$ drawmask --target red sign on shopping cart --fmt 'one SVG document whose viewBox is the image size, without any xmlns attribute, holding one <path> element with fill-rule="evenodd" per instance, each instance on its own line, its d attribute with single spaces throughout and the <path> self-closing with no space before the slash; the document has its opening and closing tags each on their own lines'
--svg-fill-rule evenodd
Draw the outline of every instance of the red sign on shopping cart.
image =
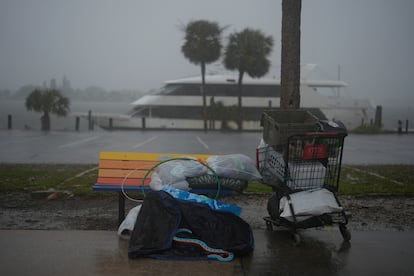
<svg viewBox="0 0 414 276">
<path fill-rule="evenodd" d="M 303 158 L 306 159 L 315 159 L 326 158 L 327 156 L 327 145 L 325 144 L 310 144 L 304 146 L 303 154 Z"/>
</svg>

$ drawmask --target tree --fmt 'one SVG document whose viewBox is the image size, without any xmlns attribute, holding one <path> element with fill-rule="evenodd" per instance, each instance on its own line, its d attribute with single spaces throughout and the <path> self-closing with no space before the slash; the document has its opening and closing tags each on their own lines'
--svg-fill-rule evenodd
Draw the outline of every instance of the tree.
<svg viewBox="0 0 414 276">
<path fill-rule="evenodd" d="M 242 130 L 243 115 L 242 108 L 242 83 L 244 74 L 246 73 L 253 78 L 258 78 L 263 76 L 269 71 L 270 63 L 267 56 L 271 53 L 273 45 L 273 37 L 264 35 L 260 30 L 254 30 L 247 28 L 241 32 L 237 32 L 230 35 L 228 44 L 225 50 L 224 64 L 227 69 L 232 70 L 238 70 L 239 74 L 238 79 L 238 117 L 237 122 L 238 126 L 238 130 Z"/>
<path fill-rule="evenodd" d="M 300 35 L 301 13 L 301 0 L 282 0 L 282 36 L 281 59 L 281 90 L 280 107 L 284 110 L 294 110 L 300 108 Z"/>
<path fill-rule="evenodd" d="M 205 87 L 205 76 L 206 64 L 213 63 L 220 58 L 222 45 L 221 42 L 221 34 L 223 30 L 217 23 L 204 20 L 198 20 L 196 21 L 192 21 L 184 27 L 185 33 L 185 42 L 182 46 L 181 50 L 184 55 L 191 63 L 201 66 L 201 73 L 202 79 L 201 88 L 201 92 L 203 99 L 203 108 L 204 130 L 207 130 L 207 111 Z"/>
<path fill-rule="evenodd" d="M 228 122 L 231 121 L 236 121 L 237 119 L 237 106 L 235 105 L 229 106 L 225 106 L 223 102 L 221 101 L 217 101 L 219 102 L 213 102 L 210 106 L 211 114 L 211 118 L 214 122 L 214 120 L 220 120 L 221 122 L 221 130 L 229 130 Z"/>
<path fill-rule="evenodd" d="M 61 94 L 59 90 L 53 89 L 35 89 L 26 99 L 26 109 L 30 111 L 43 112 L 41 119 L 41 129 L 44 131 L 50 131 L 50 114 L 54 114 L 58 116 L 66 116 L 69 110 L 70 103 L 69 99 L 65 97 Z"/>
</svg>

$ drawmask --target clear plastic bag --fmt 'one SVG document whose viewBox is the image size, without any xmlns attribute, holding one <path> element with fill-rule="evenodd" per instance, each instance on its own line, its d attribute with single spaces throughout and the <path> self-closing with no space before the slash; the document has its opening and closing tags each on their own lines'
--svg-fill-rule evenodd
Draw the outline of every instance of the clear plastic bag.
<svg viewBox="0 0 414 276">
<path fill-rule="evenodd" d="M 168 186 L 179 189 L 185 190 L 189 190 L 189 185 L 185 178 L 190 177 L 196 177 L 207 173 L 207 167 L 196 160 L 192 158 L 183 156 L 182 159 L 173 159 L 159 165 L 156 169 L 156 172 L 152 176 L 150 187 L 156 190 L 160 190 L 164 186 Z"/>
<path fill-rule="evenodd" d="M 229 155 L 222 155 L 209 157 L 207 160 L 207 164 L 216 172 L 218 176 L 222 177 L 226 177 L 244 180 L 250 180 L 261 179 L 261 175 L 256 168 L 255 163 L 248 156 L 241 154 L 231 154 Z"/>
<path fill-rule="evenodd" d="M 188 184 L 187 180 L 176 180 L 176 182 L 167 184 L 164 184 L 159 175 L 157 172 L 154 172 L 151 177 L 150 188 L 153 190 L 157 191 L 162 190 L 162 188 L 165 186 L 169 186 L 178 189 L 186 191 L 190 190 L 189 183 Z"/>
</svg>

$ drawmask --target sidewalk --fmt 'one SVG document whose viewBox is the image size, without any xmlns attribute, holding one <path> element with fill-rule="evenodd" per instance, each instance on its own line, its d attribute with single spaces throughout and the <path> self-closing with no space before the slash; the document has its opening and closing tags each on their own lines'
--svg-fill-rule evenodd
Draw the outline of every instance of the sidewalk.
<svg viewBox="0 0 414 276">
<path fill-rule="evenodd" d="M 301 245 L 294 246 L 287 233 L 278 231 L 254 230 L 256 248 L 251 256 L 236 259 L 228 264 L 215 261 L 164 261 L 149 259 L 139 259 L 129 260 L 127 254 L 128 242 L 118 238 L 116 232 L 104 231 L 56 231 L 34 230 L 0 230 L 0 275 L 164 275 L 221 275 L 385 275 L 412 275 L 414 268 L 412 257 L 414 253 L 414 232 L 352 232 L 353 238 L 350 244 L 342 244 L 342 239 L 337 228 L 324 228 L 323 230 L 309 229 L 302 232 L 303 241 Z"/>
</svg>

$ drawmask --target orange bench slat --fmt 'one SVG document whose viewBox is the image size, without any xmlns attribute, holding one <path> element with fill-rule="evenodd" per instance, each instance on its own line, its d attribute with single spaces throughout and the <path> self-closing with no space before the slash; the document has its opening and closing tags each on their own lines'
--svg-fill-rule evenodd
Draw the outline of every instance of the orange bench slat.
<svg viewBox="0 0 414 276">
<path fill-rule="evenodd" d="M 114 178 L 102 177 L 98 177 L 97 182 L 97 184 L 102 185 L 123 185 L 121 184 L 128 185 L 137 185 L 141 186 L 142 184 L 142 179 L 137 178 L 133 179 L 127 178 L 128 179 L 122 178 Z M 149 177 L 145 179 L 144 186 L 148 186 L 151 180 L 151 178 Z"/>
<path fill-rule="evenodd" d="M 138 161 L 118 160 L 100 160 L 99 163 L 99 168 L 102 169 L 131 169 L 144 170 L 148 170 L 152 168 L 154 166 L 160 162 L 156 161 Z"/>
<path fill-rule="evenodd" d="M 131 170 L 113 169 L 99 169 L 98 173 L 98 177 L 106 177 L 125 178 L 137 178 L 141 179 L 145 177 L 147 170 Z M 146 178 L 150 177 L 153 172 L 151 172 Z"/>
</svg>

